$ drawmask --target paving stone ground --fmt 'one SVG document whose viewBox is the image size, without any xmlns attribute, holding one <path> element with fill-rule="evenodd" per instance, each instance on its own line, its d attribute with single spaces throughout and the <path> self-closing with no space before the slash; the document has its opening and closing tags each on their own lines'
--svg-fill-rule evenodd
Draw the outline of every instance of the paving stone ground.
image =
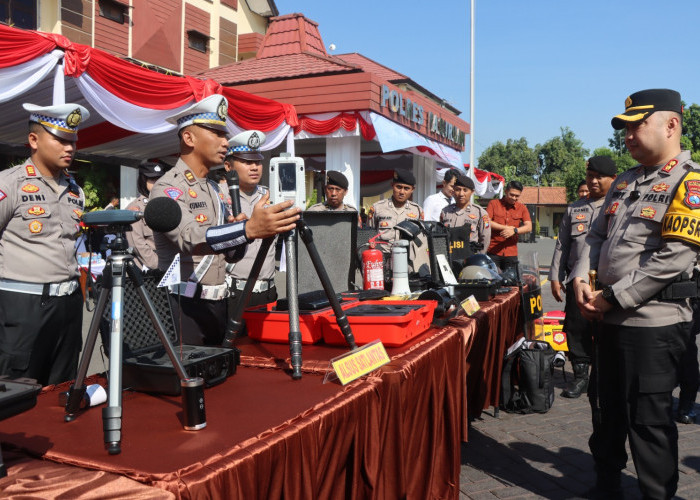
<svg viewBox="0 0 700 500">
<path fill-rule="evenodd" d="M 561 391 L 566 385 L 560 367 L 555 372 L 555 403 L 547 414 L 511 414 L 501 411 L 497 418 L 492 407 L 470 423 L 468 444 L 463 442 L 461 452 L 460 499 L 484 500 L 491 499 L 548 499 L 557 500 L 583 498 L 583 494 L 594 482 L 593 462 L 587 444 L 591 429 L 590 409 L 587 398 L 569 399 L 560 396 Z M 700 424 L 678 424 L 679 436 L 679 487 L 675 499 L 700 500 Z M 630 455 L 623 477 L 624 499 L 637 500 L 642 498 L 638 489 L 635 469 Z M 572 376 L 567 361 L 567 377 L 570 381 Z M 700 412 L 700 405 L 696 404 L 696 412 Z M 678 389 L 673 393 L 677 398 Z"/>
</svg>

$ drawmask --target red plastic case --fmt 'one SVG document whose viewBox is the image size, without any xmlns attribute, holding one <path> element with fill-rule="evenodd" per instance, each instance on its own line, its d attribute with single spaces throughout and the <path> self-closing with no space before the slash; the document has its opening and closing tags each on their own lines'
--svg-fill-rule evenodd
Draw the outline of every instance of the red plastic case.
<svg viewBox="0 0 700 500">
<path fill-rule="evenodd" d="M 247 309 L 243 314 L 249 337 L 259 341 L 275 343 L 289 343 L 289 316 L 288 311 L 274 311 L 275 303 L 264 306 Z M 311 311 L 301 310 L 299 316 L 300 331 L 302 336 L 302 344 L 308 345 L 319 342 L 322 338 L 322 333 L 319 319 L 327 315 L 333 315 L 332 307 L 326 307 L 321 309 Z M 356 301 L 352 298 L 351 302 Z"/>
<path fill-rule="evenodd" d="M 386 346 L 394 347 L 402 345 L 423 332 L 430 327 L 436 305 L 436 301 L 395 301 L 380 300 L 376 301 L 365 301 L 352 303 L 342 307 L 345 311 L 357 345 L 363 345 L 378 339 Z M 337 325 L 334 314 L 332 312 L 319 318 L 325 343 L 335 345 L 347 345 L 340 329 Z M 354 316 L 351 313 L 353 308 L 363 307 L 378 308 L 389 306 L 416 306 L 400 315 L 378 315 L 366 314 Z"/>
</svg>

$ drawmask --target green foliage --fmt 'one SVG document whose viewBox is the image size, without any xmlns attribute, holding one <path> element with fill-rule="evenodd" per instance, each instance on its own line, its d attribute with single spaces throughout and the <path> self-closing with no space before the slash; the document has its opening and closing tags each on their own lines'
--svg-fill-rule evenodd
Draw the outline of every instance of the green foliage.
<svg viewBox="0 0 700 500">
<path fill-rule="evenodd" d="M 625 134 L 625 130 L 624 129 L 620 130 L 614 130 L 613 136 L 609 141 L 609 147 L 618 155 L 622 154 L 627 153 L 627 150 L 624 138 Z"/>
<path fill-rule="evenodd" d="M 490 171 L 503 176 L 507 182 L 514 180 L 519 181 L 525 185 L 534 185 L 534 177 L 538 171 L 538 160 L 537 155 L 533 149 L 528 146 L 527 141 L 524 137 L 518 140 L 508 139 L 505 144 L 498 141 L 485 150 L 478 159 L 478 164 L 480 169 Z"/>
<path fill-rule="evenodd" d="M 78 182 L 81 186 L 85 195 L 85 211 L 99 209 L 107 204 L 112 190 L 108 170 L 103 166 L 92 164 L 86 166 L 82 166 L 78 172 Z"/>
<path fill-rule="evenodd" d="M 691 146 L 686 148 L 696 152 L 700 152 L 700 105 L 696 104 L 693 104 L 687 107 L 684 104 L 683 119 L 683 138 L 687 139 Z"/>
<path fill-rule="evenodd" d="M 588 155 L 588 150 L 583 147 L 583 142 L 577 138 L 572 130 L 567 127 L 562 127 L 560 136 L 551 139 L 543 144 L 537 146 L 538 155 L 543 156 L 544 166 L 541 172 L 541 179 L 540 184 L 544 186 L 564 185 L 566 179 L 581 179 L 581 173 L 585 171 L 585 159 Z"/>
</svg>

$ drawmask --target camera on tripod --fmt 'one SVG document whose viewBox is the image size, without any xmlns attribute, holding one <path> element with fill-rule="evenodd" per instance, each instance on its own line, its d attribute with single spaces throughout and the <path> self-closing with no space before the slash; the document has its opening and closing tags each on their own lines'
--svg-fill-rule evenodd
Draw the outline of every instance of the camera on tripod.
<svg viewBox="0 0 700 500">
<path fill-rule="evenodd" d="M 275 157 L 270 160 L 269 172 L 270 178 L 270 199 L 273 204 L 281 203 L 288 200 L 292 200 L 296 207 L 305 208 L 306 200 L 305 177 L 305 172 L 304 159 L 297 157 L 292 157 L 290 153 L 282 152 L 279 157 Z"/>
</svg>

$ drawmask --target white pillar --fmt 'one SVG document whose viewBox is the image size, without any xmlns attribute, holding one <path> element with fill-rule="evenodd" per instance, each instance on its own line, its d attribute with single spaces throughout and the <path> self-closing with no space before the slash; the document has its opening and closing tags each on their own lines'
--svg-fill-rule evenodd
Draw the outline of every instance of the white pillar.
<svg viewBox="0 0 700 500">
<path fill-rule="evenodd" d="M 139 196 L 137 188 L 137 184 L 139 172 L 138 168 L 121 165 L 120 168 L 120 195 L 119 193 L 120 203 L 119 208 L 124 209 Z"/>
<path fill-rule="evenodd" d="M 347 178 L 349 183 L 348 192 L 345 197 L 345 202 L 352 205 L 360 211 L 360 165 L 361 137 L 357 136 L 341 137 L 337 138 L 331 137 L 326 137 L 326 171 L 332 170 L 342 172 Z"/>
<path fill-rule="evenodd" d="M 436 190 L 435 186 L 437 182 L 436 165 L 434 159 L 417 155 L 413 155 L 413 172 L 416 179 L 416 186 L 413 195 L 413 201 L 422 206 L 426 197 L 430 195 L 435 194 Z"/>
</svg>

